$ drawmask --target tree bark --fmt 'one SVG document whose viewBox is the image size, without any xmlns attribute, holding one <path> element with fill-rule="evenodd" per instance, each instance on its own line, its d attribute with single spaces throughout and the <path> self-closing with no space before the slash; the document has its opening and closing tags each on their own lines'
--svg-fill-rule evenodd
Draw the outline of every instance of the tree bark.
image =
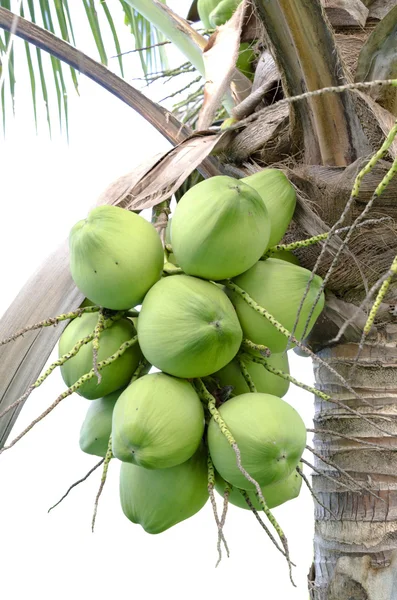
<svg viewBox="0 0 397 600">
<path fill-rule="evenodd" d="M 356 365 L 355 372 L 351 371 L 358 349 L 358 343 L 346 343 L 320 351 L 319 355 L 347 379 L 351 376 L 350 384 L 370 405 L 360 401 L 345 389 L 325 367 L 317 365 L 313 368 L 317 387 L 372 420 L 371 424 L 339 406 L 316 397 L 314 422 L 316 431 L 314 442 L 316 452 L 345 470 L 360 484 L 372 491 L 379 499 L 366 490 L 352 491 L 338 485 L 338 481 L 353 485 L 343 475 L 314 455 L 314 465 L 322 474 L 313 473 L 313 487 L 321 502 L 333 512 L 332 516 L 315 502 L 314 562 L 309 576 L 312 600 L 397 600 L 397 429 L 397 324 L 389 323 L 371 337 L 365 345 Z M 376 424 L 395 436 L 393 438 L 376 429 Z M 356 438 L 357 442 L 339 435 Z"/>
</svg>

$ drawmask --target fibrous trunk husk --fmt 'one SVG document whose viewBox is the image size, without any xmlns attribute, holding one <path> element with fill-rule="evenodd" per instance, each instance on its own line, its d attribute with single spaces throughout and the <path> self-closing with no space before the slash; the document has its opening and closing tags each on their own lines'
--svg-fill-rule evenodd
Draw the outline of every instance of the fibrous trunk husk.
<svg viewBox="0 0 397 600">
<path fill-rule="evenodd" d="M 388 221 L 357 229 L 349 243 L 349 251 L 344 251 L 326 287 L 347 302 L 360 303 L 365 295 L 365 286 L 371 287 L 390 267 L 393 260 L 397 253 L 397 204 L 395 200 L 397 193 L 397 180 L 393 179 L 389 185 L 375 202 L 365 218 L 370 219 L 389 217 Z M 356 175 L 366 163 L 368 159 L 360 159 L 345 169 L 316 166 L 302 166 L 288 172 L 291 179 L 305 194 L 312 202 L 312 209 L 329 228 L 337 221 L 349 198 Z M 360 214 L 371 199 L 375 189 L 392 164 L 381 160 L 367 176 L 363 179 L 360 192 L 342 226 L 350 226 Z M 302 265 L 312 270 L 321 249 L 317 245 L 295 251 Z M 305 232 L 298 220 L 295 219 L 284 239 L 286 243 L 321 233 Z M 320 266 L 319 274 L 324 277 L 332 261 L 334 254 L 332 247 L 324 257 Z M 392 285 L 386 300 L 390 303 L 395 302 L 397 289 Z"/>
<path fill-rule="evenodd" d="M 321 502 L 335 514 L 335 518 L 315 503 L 315 560 L 310 576 L 311 599 L 319 600 L 395 600 L 397 596 L 397 406 L 397 324 L 390 323 L 377 331 L 365 345 L 350 381 L 351 386 L 371 405 L 366 405 L 341 386 L 339 381 L 323 366 L 317 364 L 314 368 L 316 387 L 364 414 L 376 424 L 391 433 L 393 438 L 383 434 L 370 424 L 337 405 L 316 398 L 314 423 L 317 430 L 314 440 L 315 450 L 327 460 L 331 460 L 354 477 L 358 484 L 357 492 L 338 486 L 338 481 L 347 483 L 345 477 L 318 458 L 314 458 L 315 467 L 330 477 L 334 482 L 319 474 L 313 474 L 313 487 Z M 348 343 L 323 350 L 318 355 L 346 378 L 350 377 L 358 348 L 358 343 Z M 380 498 L 375 497 L 365 490 L 359 488 L 363 484 Z M 356 438 L 356 441 L 338 435 Z M 381 447 L 370 446 L 369 442 Z"/>
</svg>

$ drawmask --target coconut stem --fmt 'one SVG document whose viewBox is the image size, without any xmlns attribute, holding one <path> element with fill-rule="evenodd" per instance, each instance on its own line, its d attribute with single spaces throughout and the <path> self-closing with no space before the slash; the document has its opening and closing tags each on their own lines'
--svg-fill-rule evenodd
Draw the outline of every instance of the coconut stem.
<svg viewBox="0 0 397 600">
<path fill-rule="evenodd" d="M 133 374 L 129 384 L 130 385 L 135 381 L 140 378 L 144 370 L 149 364 L 147 360 L 143 359 L 144 360 L 141 360 Z"/>
<path fill-rule="evenodd" d="M 221 527 L 221 522 L 218 515 L 215 496 L 214 492 L 215 480 L 215 472 L 214 467 L 209 453 L 208 451 L 207 464 L 208 491 L 212 507 L 215 520 L 218 530 L 218 540 L 217 544 L 218 556 L 218 560 L 215 567 L 217 567 L 221 560 L 222 556 L 221 541 L 223 542 L 228 558 L 230 554 L 228 546 L 225 538 L 223 532 L 223 524 Z"/>
<path fill-rule="evenodd" d="M 366 491 L 378 500 L 384 502 L 386 501 L 368 487 L 362 484 L 361 485 L 346 471 L 340 467 L 333 461 L 324 457 L 324 456 L 317 452 L 311 447 L 307 445 L 306 449 L 313 453 L 319 459 L 326 464 L 332 467 L 349 480 L 353 483 L 360 489 L 360 488 Z"/>
<path fill-rule="evenodd" d="M 392 280 L 397 271 L 397 255 L 393 261 L 389 270 L 384 274 L 383 281 L 373 304 L 371 308 L 361 336 L 356 355 L 353 362 L 350 372 L 350 378 L 353 378 L 357 367 L 359 359 L 364 348 L 366 339 L 374 323 L 376 316 L 389 289 Z M 373 290 L 371 289 L 369 293 Z"/>
<path fill-rule="evenodd" d="M 26 327 L 18 331 L 12 335 L 0 341 L 0 347 L 12 341 L 14 341 L 28 332 L 31 331 L 51 326 L 55 326 L 60 322 L 71 319 L 74 319 L 81 316 L 82 314 L 87 313 L 98 312 L 101 308 L 98 306 L 89 306 L 80 308 L 75 311 L 59 315 L 56 317 L 47 319 Z"/>
<path fill-rule="evenodd" d="M 378 444 L 364 440 L 360 438 L 338 433 L 330 429 L 322 428 L 310 429 L 312 428 L 307 428 L 307 432 L 311 433 L 315 433 L 317 435 L 327 435 L 331 437 L 338 437 L 352 441 L 362 445 L 370 447 L 374 449 L 381 450 L 386 450 L 390 452 L 397 452 L 397 447 L 392 447 L 388 445 L 384 445 Z"/>
<path fill-rule="evenodd" d="M 61 503 L 68 495 L 74 487 L 78 486 L 79 484 L 83 482 L 98 468 L 102 465 L 105 459 L 103 458 L 92 468 L 91 468 L 85 476 L 74 483 L 70 486 L 66 492 L 61 498 L 59 498 L 61 499 L 48 509 L 48 513 Z"/>
<path fill-rule="evenodd" d="M 237 361 L 239 365 L 240 370 L 251 393 L 256 393 L 257 391 L 256 387 L 252 378 L 248 371 L 248 370 L 242 359 L 238 356 L 237 357 Z"/>
<path fill-rule="evenodd" d="M 334 484 L 344 488 L 361 496 L 362 492 L 356 489 L 358 484 L 355 481 L 355 487 L 350 486 L 347 484 L 338 480 L 334 477 L 327 474 L 323 471 L 317 468 L 305 459 L 301 458 L 300 462 L 310 467 L 313 471 L 317 473 Z"/>
<path fill-rule="evenodd" d="M 105 485 L 107 477 L 107 474 L 110 462 L 113 457 L 112 448 L 112 436 L 110 435 L 108 443 L 108 447 L 103 464 L 103 468 L 100 486 L 95 499 L 93 516 L 92 519 L 92 532 L 94 532 L 96 518 L 98 507 L 99 500 Z"/>
<path fill-rule="evenodd" d="M 163 272 L 167 274 L 168 275 L 173 275 L 182 274 L 183 272 L 182 268 L 178 267 L 173 264 L 169 262 L 165 262 L 163 268 Z"/>
<path fill-rule="evenodd" d="M 380 289 L 372 307 L 366 323 L 364 327 L 363 333 L 366 337 L 370 331 L 374 323 L 377 313 L 384 298 L 389 288 L 391 281 L 393 277 L 397 272 L 397 255 L 393 261 L 389 271 L 391 273 L 383 283 Z"/>
<path fill-rule="evenodd" d="M 279 251 L 293 251 L 298 249 L 305 248 L 326 240 L 330 236 L 330 232 L 326 232 L 312 237 L 287 244 L 278 244 L 268 249 L 261 259 L 270 258 L 275 253 Z M 357 225 L 359 227 L 367 226 L 377 224 L 392 219 L 389 217 L 383 217 L 376 219 L 368 219 Z M 346 226 L 333 231 L 335 235 L 338 235 L 349 230 L 351 226 Z"/>
<path fill-rule="evenodd" d="M 315 493 L 307 478 L 301 469 L 300 469 L 297 465 L 296 470 L 308 488 L 312 496 L 319 505 L 335 519 L 333 520 L 338 520 L 336 515 L 327 507 L 320 501 L 318 497 Z"/>
<path fill-rule="evenodd" d="M 270 539 L 277 549 L 282 555 L 286 557 L 285 551 L 279 545 L 269 529 L 263 521 L 251 501 L 246 490 L 239 489 L 239 491 L 252 512 Z M 293 563 L 290 563 L 294 566 L 297 566 Z"/>
<path fill-rule="evenodd" d="M 91 380 L 95 375 L 94 369 L 91 369 L 90 371 L 82 376 L 71 386 L 61 394 L 58 397 L 40 416 L 35 419 L 9 444 L 0 449 L 0 454 L 6 450 L 10 449 L 12 447 L 31 430 L 34 426 L 48 415 L 61 401 L 75 392 L 85 383 Z M 115 353 L 106 359 L 97 363 L 98 371 L 113 363 L 138 341 L 138 337 L 136 336 L 133 338 L 123 343 Z"/>
<path fill-rule="evenodd" d="M 322 249 L 311 273 L 302 299 L 297 314 L 291 336 L 295 332 L 303 305 L 309 291 L 311 283 L 319 266 L 321 260 L 327 246 L 330 236 L 335 233 L 337 227 L 345 218 L 353 203 L 358 197 L 360 190 L 362 180 L 366 174 L 372 171 L 377 162 L 386 155 L 397 134 L 397 119 L 389 134 L 379 150 L 375 153 L 371 159 L 358 174 L 355 180 L 350 197 L 339 219 L 331 229 L 327 240 Z M 393 162 L 392 166 L 376 188 L 370 200 L 366 203 L 365 207 L 352 223 L 346 236 L 340 245 L 325 276 L 312 305 L 307 318 L 302 336 L 304 338 L 309 325 L 310 320 L 323 291 L 337 263 L 342 252 L 346 247 L 355 229 L 372 207 L 374 202 L 378 199 L 389 184 L 397 172 L 397 157 Z"/>
<path fill-rule="evenodd" d="M 93 367 L 97 380 L 98 385 L 101 383 L 102 377 L 101 373 L 99 372 L 97 367 L 98 363 L 99 342 L 100 336 L 104 329 L 105 323 L 105 319 L 103 309 L 101 308 L 98 314 L 98 318 L 96 326 L 94 330 L 93 343 L 92 341 L 93 357 Z"/>
<path fill-rule="evenodd" d="M 228 428 L 220 413 L 216 407 L 215 399 L 212 395 L 206 388 L 201 379 L 197 378 L 195 380 L 199 389 L 199 394 L 206 400 L 209 411 L 225 437 L 234 451 L 238 468 L 247 480 L 254 485 L 261 505 L 266 515 L 276 531 L 284 548 L 289 568 L 291 581 L 295 587 L 295 585 L 292 579 L 291 572 L 291 563 L 289 555 L 288 544 L 287 539 L 278 523 L 270 511 L 266 503 L 261 489 L 259 484 L 246 470 L 243 466 L 241 460 L 241 455 L 240 450 L 234 437 Z"/>
<path fill-rule="evenodd" d="M 0 419 L 10 411 L 18 406 L 28 398 L 32 391 L 40 386 L 58 366 L 65 364 L 68 360 L 77 355 L 81 347 L 92 341 L 95 335 L 95 329 L 91 334 L 79 340 L 70 351 L 62 356 L 49 366 L 47 370 L 28 388 L 24 394 L 0 413 Z M 105 329 L 112 326 L 113 322 L 121 318 L 121 315 L 115 315 L 111 318 L 106 320 L 105 325 Z"/>
<path fill-rule="evenodd" d="M 258 352 L 263 356 L 268 358 L 271 354 L 271 353 L 270 349 L 266 346 L 258 344 L 256 344 L 250 340 L 246 338 L 242 340 L 242 342 L 241 346 L 246 349 Z"/>
<path fill-rule="evenodd" d="M 218 541 L 217 546 L 220 551 L 221 541 L 223 540 L 225 544 L 225 548 L 227 552 L 228 558 L 230 554 L 227 544 L 225 542 L 225 538 L 223 533 L 223 529 L 225 524 L 228 508 L 229 502 L 229 498 L 231 487 L 227 482 L 225 487 L 223 501 L 224 499 L 222 515 L 221 516 L 218 534 Z M 217 561 L 216 568 L 220 561 L 220 560 Z"/>
<path fill-rule="evenodd" d="M 280 323 L 276 320 L 272 314 L 267 311 L 267 309 L 261 306 L 244 290 L 230 280 L 222 280 L 223 285 L 237 294 L 255 311 L 265 318 L 283 335 L 290 341 L 291 341 L 303 351 L 307 354 L 316 362 L 320 364 L 336 377 L 349 392 L 362 403 L 372 406 L 367 400 L 359 395 L 349 384 L 343 376 L 327 363 L 303 344 L 294 336 Z M 391 435 L 389 432 L 383 432 Z"/>
<path fill-rule="evenodd" d="M 355 415 L 380 431 L 389 435 L 394 435 L 382 428 L 372 421 L 361 412 L 352 408 L 348 405 L 337 399 L 333 398 L 327 394 L 311 386 L 309 386 L 299 381 L 289 374 L 275 368 L 262 358 L 250 355 L 250 360 L 264 366 L 271 373 L 278 376 L 311 393 L 325 401 L 331 402 L 339 406 L 348 412 Z M 367 401 L 363 403 L 371 404 Z"/>
</svg>

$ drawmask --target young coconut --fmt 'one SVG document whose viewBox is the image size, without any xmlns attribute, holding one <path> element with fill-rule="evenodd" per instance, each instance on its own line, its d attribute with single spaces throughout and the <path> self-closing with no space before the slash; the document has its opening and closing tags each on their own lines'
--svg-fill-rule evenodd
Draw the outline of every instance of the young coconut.
<svg viewBox="0 0 397 600">
<path fill-rule="evenodd" d="M 230 19 L 237 8 L 241 1 L 242 0 L 221 0 L 217 5 L 212 11 L 209 16 L 209 21 L 212 27 L 217 27 L 224 24 Z"/>
<path fill-rule="evenodd" d="M 275 483 L 288 477 L 298 464 L 306 444 L 306 430 L 305 425 L 297 411 L 286 402 L 278 397 L 261 393 L 250 393 L 237 396 L 227 401 L 218 409 L 230 432 L 234 437 L 240 451 L 242 465 L 251 477 L 255 479 L 261 487 Z M 235 452 L 212 416 L 208 429 L 208 446 L 214 466 L 222 477 L 236 487 L 247 490 L 255 489 L 254 484 L 250 482 L 238 468 Z"/>
<path fill-rule="evenodd" d="M 170 468 L 150 470 L 127 463 L 122 463 L 120 473 L 120 498 L 122 510 L 127 518 L 135 524 L 140 524 L 147 533 L 154 534 L 160 533 L 196 514 L 206 503 L 208 498 L 207 479 L 207 457 L 204 448 L 201 448 L 187 461 Z"/>
<path fill-rule="evenodd" d="M 201 441 L 204 429 L 204 411 L 198 396 L 189 382 L 161 373 L 153 373 L 136 380 L 121 394 L 113 410 L 112 433 L 113 455 L 122 461 L 129 462 L 148 469 L 160 469 L 172 467 L 188 460 L 197 449 Z"/>
<path fill-rule="evenodd" d="M 112 416 L 114 407 L 117 400 L 123 390 L 118 390 L 109 395 L 91 402 L 82 425 L 80 432 L 80 438 L 79 443 L 82 451 L 89 454 L 105 457 L 108 447 L 109 438 L 111 434 L 112 424 Z"/>
<path fill-rule="evenodd" d="M 268 243 L 268 248 L 273 246 L 279 244 L 290 224 L 296 205 L 296 193 L 294 188 L 282 171 L 277 169 L 265 169 L 242 179 L 241 181 L 247 184 L 258 192 L 267 209 L 271 225 L 271 231 Z"/>
<path fill-rule="evenodd" d="M 258 193 L 243 182 L 227 176 L 216 176 L 199 183 L 187 191 L 177 204 L 171 223 L 171 232 L 172 248 L 178 263 L 186 274 L 212 280 L 220 280 L 233 277 L 244 272 L 255 264 L 263 254 L 268 245 L 270 233 L 270 221 L 268 217 L 267 210 Z"/>
<path fill-rule="evenodd" d="M 220 0 L 198 0 L 197 5 L 197 10 L 201 21 L 203 25 L 206 29 L 211 29 L 213 28 L 209 20 L 209 15 L 216 7 L 219 3 Z"/>
<path fill-rule="evenodd" d="M 285 250 L 277 250 L 277 251 L 271 253 L 271 258 L 275 259 L 284 260 L 293 264 L 300 266 L 300 264 L 299 260 L 292 252 Z"/>
<path fill-rule="evenodd" d="M 245 76 L 252 80 L 254 77 L 254 73 L 253 64 L 256 58 L 256 54 L 252 49 L 252 43 L 245 42 L 240 44 L 238 56 L 236 66 Z"/>
<path fill-rule="evenodd" d="M 235 310 L 225 293 L 217 286 L 212 283 L 184 275 L 174 275 L 161 280 L 149 291 L 143 303 L 138 321 L 138 335 L 143 354 L 150 363 L 159 369 L 176 377 L 189 378 L 201 377 L 211 374 L 226 365 L 236 355 L 242 340 L 242 333 Z"/>
<path fill-rule="evenodd" d="M 269 509 L 276 507 L 286 502 L 295 498 L 299 495 L 302 483 L 302 478 L 295 469 L 287 478 L 278 482 L 261 488 L 265 501 Z M 250 510 L 249 506 L 238 488 L 232 487 L 229 496 L 229 502 L 241 508 Z M 215 487 L 218 493 L 223 497 L 226 485 L 225 480 L 218 474 L 216 474 Z M 262 506 L 259 501 L 255 491 L 248 491 L 247 494 L 252 504 L 257 511 L 263 510 Z"/>
<path fill-rule="evenodd" d="M 107 395 L 126 385 L 129 381 L 142 358 L 142 354 L 137 342 L 114 362 L 101 370 L 102 379 L 99 385 L 96 376 L 85 383 L 78 389 L 77 393 L 90 400 L 97 399 Z M 137 334 L 131 319 L 121 319 L 101 333 L 99 340 L 98 362 L 106 359 L 116 352 L 123 343 L 133 338 Z M 94 331 L 98 317 L 96 313 L 85 313 L 73 320 L 65 329 L 60 338 L 58 347 L 60 356 L 70 352 L 77 342 Z M 93 367 L 93 352 L 92 341 L 82 346 L 77 355 L 71 358 L 61 366 L 61 373 L 65 384 L 69 387 L 75 383 L 81 376 L 89 372 Z"/>
<path fill-rule="evenodd" d="M 271 394 L 275 396 L 282 397 L 287 393 L 289 386 L 289 381 L 271 373 L 262 365 L 254 362 L 250 360 L 248 355 L 245 355 L 241 358 L 249 373 L 258 392 Z M 232 395 L 235 396 L 251 392 L 241 370 L 238 361 L 235 359 L 222 369 L 211 376 L 218 381 L 221 387 L 229 386 L 233 386 Z M 271 366 L 288 374 L 289 374 L 289 366 L 287 353 L 273 354 L 266 359 Z"/>
<path fill-rule="evenodd" d="M 285 261 L 271 258 L 264 261 L 260 261 L 245 273 L 232 280 L 241 288 L 259 305 L 265 308 L 280 323 L 290 332 L 294 326 L 299 306 L 304 295 L 311 274 L 308 270 Z M 228 289 L 228 294 L 235 307 L 245 337 L 257 344 L 265 345 L 270 348 L 271 352 L 282 353 L 287 347 L 288 339 L 281 333 L 263 316 L 250 307 L 240 295 Z M 322 279 L 316 275 L 310 284 L 310 288 L 303 305 L 297 327 L 295 331 L 295 337 L 300 340 L 306 325 L 308 316 L 322 283 Z M 324 294 L 322 293 L 312 315 L 306 331 L 306 336 L 310 331 L 324 307 Z"/>
<path fill-rule="evenodd" d="M 162 243 L 153 225 L 138 215 L 127 210 L 104 204 L 92 210 L 86 219 L 79 221 L 72 229 L 69 237 L 71 274 L 78 288 L 93 302 L 109 309 L 119 310 L 131 308 L 140 303 L 149 289 L 161 276 L 164 261 Z"/>
</svg>

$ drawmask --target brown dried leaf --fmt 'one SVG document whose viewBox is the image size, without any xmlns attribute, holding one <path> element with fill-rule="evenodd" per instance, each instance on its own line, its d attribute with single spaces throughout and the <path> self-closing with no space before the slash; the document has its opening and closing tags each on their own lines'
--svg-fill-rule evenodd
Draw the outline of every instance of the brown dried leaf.
<svg viewBox="0 0 397 600">
<path fill-rule="evenodd" d="M 243 0 L 229 21 L 218 28 L 209 40 L 203 54 L 206 81 L 204 89 L 204 99 L 198 122 L 198 129 L 205 129 L 210 126 L 225 94 L 230 90 L 233 97 L 234 103 L 238 103 L 248 96 L 251 90 L 251 82 L 235 67 L 240 43 L 241 33 L 248 4 L 248 0 Z"/>
<path fill-rule="evenodd" d="M 368 8 L 363 4 L 361 0 L 322 0 L 322 4 L 329 19 L 331 24 L 335 27 L 342 27 L 355 26 L 364 27 L 369 13 Z"/>
<path fill-rule="evenodd" d="M 70 275 L 67 242 L 53 253 L 23 287 L 0 321 L 0 339 L 6 338 L 25 326 L 75 309 L 80 305 L 84 297 L 76 287 Z M 22 337 L 0 348 L 0 413 L 23 394 L 36 379 L 44 366 L 66 323 L 64 322 L 55 327 L 28 332 Z M 12 410 L 0 420 L 0 448 L 3 446 L 22 407 Z"/>
<path fill-rule="evenodd" d="M 131 210 L 141 210 L 155 206 L 175 193 L 187 178 L 217 146 L 224 145 L 230 134 L 226 132 L 216 134 L 207 132 L 207 135 L 194 135 L 171 150 L 155 160 L 150 168 L 142 171 L 140 176 L 136 178 L 136 171 L 121 178 L 107 190 L 112 196 L 107 197 L 106 202 Z M 214 159 L 212 172 L 207 175 L 220 175 L 224 173 L 221 165 Z M 128 182 L 134 182 L 129 187 Z"/>
</svg>

